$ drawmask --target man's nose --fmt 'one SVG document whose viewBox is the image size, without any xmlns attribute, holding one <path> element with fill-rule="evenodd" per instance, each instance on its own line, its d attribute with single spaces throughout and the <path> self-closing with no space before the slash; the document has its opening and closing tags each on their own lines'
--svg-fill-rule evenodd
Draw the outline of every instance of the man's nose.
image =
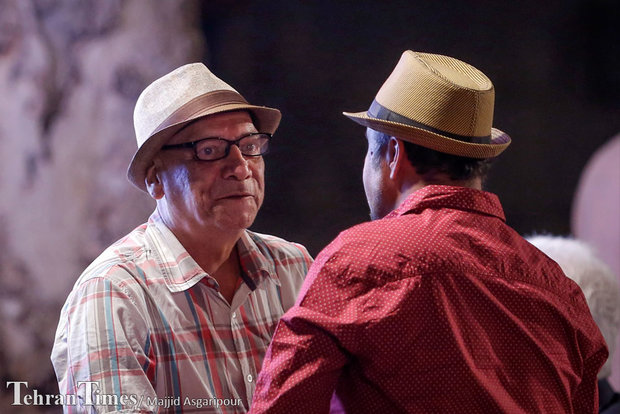
<svg viewBox="0 0 620 414">
<path fill-rule="evenodd" d="M 235 145 L 231 145 L 229 155 L 225 158 L 225 162 L 228 164 L 225 173 L 225 178 L 235 178 L 239 180 L 243 180 L 249 178 L 251 175 L 251 169 L 250 171 L 248 160 L 244 157 L 239 148 L 238 145 L 234 144 Z"/>
</svg>

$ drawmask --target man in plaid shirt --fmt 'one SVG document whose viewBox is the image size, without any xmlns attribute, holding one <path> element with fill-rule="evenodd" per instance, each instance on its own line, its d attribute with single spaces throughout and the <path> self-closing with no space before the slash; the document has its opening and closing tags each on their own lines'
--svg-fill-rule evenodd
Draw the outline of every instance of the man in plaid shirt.
<svg viewBox="0 0 620 414">
<path fill-rule="evenodd" d="M 108 248 L 79 277 L 62 310 L 52 355 L 61 393 L 66 396 L 65 412 L 203 412 L 234 413 L 247 411 L 264 355 L 280 316 L 292 305 L 312 259 L 304 246 L 247 230 L 254 220 L 264 198 L 264 156 L 281 117 L 279 110 L 248 104 L 242 96 L 199 62 L 181 67 L 150 84 L 138 99 L 133 117 L 139 147 L 128 169 L 128 180 L 155 199 L 158 206 L 148 221 Z"/>
</svg>

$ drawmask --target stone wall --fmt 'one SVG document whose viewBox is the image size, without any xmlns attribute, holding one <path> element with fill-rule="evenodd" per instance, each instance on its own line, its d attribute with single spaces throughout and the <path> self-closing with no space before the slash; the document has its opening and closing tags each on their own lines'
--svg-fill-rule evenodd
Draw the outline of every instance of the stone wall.
<svg viewBox="0 0 620 414">
<path fill-rule="evenodd" d="M 60 308 L 77 277 L 86 265 L 109 244 L 145 220 L 154 205 L 148 197 L 128 184 L 124 173 L 136 147 L 132 123 L 133 106 L 140 91 L 154 79 L 182 64 L 201 59 L 205 50 L 199 26 L 199 4 L 194 0 L 172 1 L 122 0 L 0 0 L 0 346 L 0 407 L 13 400 L 4 383 L 9 380 L 28 381 L 30 387 L 52 393 L 58 392 L 49 356 Z"/>
</svg>

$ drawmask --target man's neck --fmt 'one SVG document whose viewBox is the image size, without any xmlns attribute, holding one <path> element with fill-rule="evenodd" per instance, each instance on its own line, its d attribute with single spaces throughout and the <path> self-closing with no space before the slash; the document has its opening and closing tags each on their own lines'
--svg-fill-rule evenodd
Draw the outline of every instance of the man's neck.
<svg viewBox="0 0 620 414">
<path fill-rule="evenodd" d="M 237 251 L 236 244 L 242 235 L 243 229 L 236 232 L 225 232 L 218 229 L 194 229 L 190 232 L 185 232 L 172 228 L 170 229 L 190 255 L 203 270 L 218 282 L 222 296 L 227 300 L 229 304 L 232 302 L 241 270 Z"/>
<path fill-rule="evenodd" d="M 243 229 L 236 232 L 225 232 L 210 228 L 208 229 L 193 229 L 191 233 L 185 232 L 178 232 L 174 229 L 170 229 L 184 247 L 201 268 L 211 275 L 215 274 L 222 265 L 233 256 L 237 257 L 233 252 L 238 241 L 242 235 Z"/>
<path fill-rule="evenodd" d="M 218 270 L 226 261 L 230 259 L 236 244 L 243 234 L 244 229 L 224 229 L 194 220 L 175 220 L 174 215 L 163 206 L 158 205 L 157 210 L 163 222 L 175 236 L 191 256 L 204 271 L 211 275 L 215 274 Z"/>
</svg>

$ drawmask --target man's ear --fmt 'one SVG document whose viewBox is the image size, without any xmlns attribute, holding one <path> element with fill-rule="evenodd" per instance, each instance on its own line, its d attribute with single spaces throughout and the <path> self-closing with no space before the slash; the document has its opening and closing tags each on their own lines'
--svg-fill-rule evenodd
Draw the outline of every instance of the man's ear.
<svg viewBox="0 0 620 414">
<path fill-rule="evenodd" d="M 387 155 L 387 160 L 390 171 L 390 179 L 394 180 L 402 168 L 405 160 L 406 155 L 403 142 L 392 136 L 388 144 Z"/>
<path fill-rule="evenodd" d="M 160 180 L 157 169 L 154 162 L 147 170 L 145 181 L 146 188 L 151 197 L 156 200 L 161 199 L 164 195 L 163 186 Z"/>
</svg>

